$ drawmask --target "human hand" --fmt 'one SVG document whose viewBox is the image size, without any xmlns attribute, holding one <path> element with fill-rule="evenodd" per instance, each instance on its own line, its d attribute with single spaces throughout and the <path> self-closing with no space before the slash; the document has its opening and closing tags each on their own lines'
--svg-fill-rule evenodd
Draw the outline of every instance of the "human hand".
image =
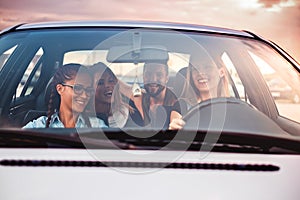
<svg viewBox="0 0 300 200">
<path fill-rule="evenodd" d="M 182 118 L 177 118 L 173 119 L 169 125 L 169 129 L 171 130 L 175 130 L 182 129 L 185 124 L 185 122 L 186 121 L 182 120 Z"/>
</svg>

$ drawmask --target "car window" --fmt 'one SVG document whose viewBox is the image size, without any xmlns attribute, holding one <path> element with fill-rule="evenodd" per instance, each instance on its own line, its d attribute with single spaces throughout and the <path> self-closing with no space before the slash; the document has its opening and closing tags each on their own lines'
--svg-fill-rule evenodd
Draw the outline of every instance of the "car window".
<svg viewBox="0 0 300 200">
<path fill-rule="evenodd" d="M 242 83 L 238 73 L 232 62 L 230 58 L 226 52 L 224 52 L 221 57 L 222 61 L 226 67 L 231 78 L 233 82 L 233 86 L 235 89 L 236 90 L 234 91 L 232 87 L 230 91 L 231 96 L 235 96 L 235 92 L 236 92 L 237 92 L 239 97 L 243 100 L 250 103 L 247 97 L 247 94 L 244 86 L 243 83 Z"/>
<path fill-rule="evenodd" d="M 144 63 L 136 63 L 138 64 L 130 63 L 114 63 L 108 62 L 106 58 L 107 56 L 108 50 L 82 50 L 78 51 L 74 51 L 66 52 L 63 59 L 63 64 L 74 63 L 78 63 L 89 67 L 99 62 L 106 64 L 114 73 L 119 79 L 129 84 L 136 82 L 141 86 L 143 85 L 142 75 L 143 73 L 143 69 Z M 175 83 L 175 77 L 178 71 L 185 67 L 188 67 L 189 61 L 189 54 L 180 53 L 176 52 L 172 52 L 168 52 L 169 59 L 168 63 L 169 69 L 169 77 L 168 86 L 173 88 Z"/>
<path fill-rule="evenodd" d="M 16 95 L 17 98 L 21 96 L 26 96 L 31 94 L 33 88 L 35 87 L 39 77 L 40 77 L 41 70 L 42 64 L 38 64 L 38 63 L 44 52 L 43 52 L 42 48 L 40 48 L 33 57 L 28 66 L 17 88 Z"/>
<path fill-rule="evenodd" d="M 0 55 L 0 70 L 1 72 L 2 68 L 5 64 L 8 59 L 12 53 L 13 53 L 17 46 L 13 46 L 13 47 L 7 50 Z"/>
<path fill-rule="evenodd" d="M 260 45 L 255 49 L 249 49 L 248 51 L 251 57 L 255 63 L 258 67 L 265 80 L 273 98 L 274 98 L 278 111 L 281 116 L 291 119 L 295 121 L 300 122 L 300 109 L 295 109 L 299 107 L 300 103 L 300 88 L 299 90 L 300 80 L 299 73 L 294 69 L 292 65 L 281 57 L 276 54 L 273 50 L 265 46 Z M 289 109 L 292 107 L 296 107 L 293 109 Z"/>
</svg>

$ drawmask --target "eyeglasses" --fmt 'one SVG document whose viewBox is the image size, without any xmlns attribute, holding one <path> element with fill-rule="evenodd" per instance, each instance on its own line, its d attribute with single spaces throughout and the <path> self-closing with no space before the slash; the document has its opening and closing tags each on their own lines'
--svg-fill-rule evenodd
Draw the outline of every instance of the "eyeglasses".
<svg viewBox="0 0 300 200">
<path fill-rule="evenodd" d="M 74 85 L 64 84 L 66 83 L 61 83 L 61 85 L 66 86 L 72 88 L 75 94 L 80 95 L 84 92 L 82 91 L 85 91 L 86 95 L 89 96 L 93 95 L 94 91 L 94 89 L 95 88 L 91 87 L 84 88 L 84 86 L 78 84 Z"/>
</svg>

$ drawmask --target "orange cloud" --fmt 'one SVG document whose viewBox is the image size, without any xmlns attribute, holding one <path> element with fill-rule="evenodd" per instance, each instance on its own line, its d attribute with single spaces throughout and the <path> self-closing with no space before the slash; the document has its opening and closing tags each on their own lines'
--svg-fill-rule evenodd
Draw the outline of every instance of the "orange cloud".
<svg viewBox="0 0 300 200">
<path fill-rule="evenodd" d="M 287 0 L 261 0 L 257 1 L 247 0 L 228 0 L 224 1 L 214 0 L 163 0 L 165 1 L 157 0 L 146 1 L 134 0 L 116 0 L 112 1 L 100 0 L 74 0 L 76 1 L 63 0 L 42 1 L 36 0 L 23 0 L 16 3 L 10 0 L 1 0 L 0 17 L 0 29 L 21 23 L 63 20 L 122 20 L 126 19 L 135 20 L 149 20 L 173 22 L 179 22 L 218 26 L 237 29 L 242 29 L 249 30 L 270 39 L 286 49 L 298 60 L 300 60 L 300 8 L 299 1 Z"/>
<path fill-rule="evenodd" d="M 273 6 L 274 5 L 276 5 L 282 2 L 286 2 L 289 0 L 259 0 L 259 2 L 263 4 L 266 8 L 269 8 Z"/>
</svg>

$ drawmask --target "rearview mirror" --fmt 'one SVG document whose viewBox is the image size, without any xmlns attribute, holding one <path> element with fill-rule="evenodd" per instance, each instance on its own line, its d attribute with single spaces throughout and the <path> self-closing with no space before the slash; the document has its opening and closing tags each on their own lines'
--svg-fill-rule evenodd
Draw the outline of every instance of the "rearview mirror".
<svg viewBox="0 0 300 200">
<path fill-rule="evenodd" d="M 133 46 L 127 45 L 129 46 L 115 46 L 111 47 L 108 53 L 107 57 L 107 61 L 113 63 L 134 63 L 155 62 L 165 62 L 169 59 L 168 53 L 165 47 L 157 45 L 146 46 L 142 46 L 139 48 L 134 48 Z"/>
</svg>

